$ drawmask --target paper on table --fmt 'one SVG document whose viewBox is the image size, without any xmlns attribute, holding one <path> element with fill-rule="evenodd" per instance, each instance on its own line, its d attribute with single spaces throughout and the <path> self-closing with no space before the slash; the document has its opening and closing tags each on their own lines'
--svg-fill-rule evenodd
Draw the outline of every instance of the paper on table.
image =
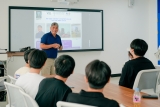
<svg viewBox="0 0 160 107">
<path fill-rule="evenodd" d="M 126 107 L 122 104 L 120 104 L 120 107 Z"/>
</svg>

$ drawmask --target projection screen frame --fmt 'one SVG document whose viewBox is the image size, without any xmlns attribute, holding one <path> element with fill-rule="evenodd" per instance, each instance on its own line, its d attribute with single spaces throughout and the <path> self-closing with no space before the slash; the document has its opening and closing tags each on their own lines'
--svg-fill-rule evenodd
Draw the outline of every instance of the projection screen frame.
<svg viewBox="0 0 160 107">
<path fill-rule="evenodd" d="M 101 24 L 102 30 L 101 28 L 102 32 L 101 31 L 102 35 L 100 35 L 102 39 L 101 41 L 102 41 L 101 47 L 103 48 L 97 49 L 85 49 L 69 50 L 62 50 L 58 52 L 79 52 L 83 51 L 81 52 L 86 51 L 104 51 L 104 44 L 103 37 L 104 39 L 103 34 L 104 36 L 103 30 L 104 26 L 103 28 L 103 10 L 95 9 L 83 9 L 67 8 L 56 8 L 40 7 L 31 7 L 15 6 L 9 6 L 9 11 L 8 9 L 9 13 L 9 52 L 20 52 L 18 51 L 11 51 L 11 41 L 12 43 L 11 38 L 11 10 L 14 9 L 19 9 L 24 10 L 22 9 L 27 10 L 44 10 L 48 11 L 46 10 L 53 11 L 72 11 L 87 12 L 101 12 L 101 19 L 102 17 L 101 22 L 102 26 Z"/>
</svg>

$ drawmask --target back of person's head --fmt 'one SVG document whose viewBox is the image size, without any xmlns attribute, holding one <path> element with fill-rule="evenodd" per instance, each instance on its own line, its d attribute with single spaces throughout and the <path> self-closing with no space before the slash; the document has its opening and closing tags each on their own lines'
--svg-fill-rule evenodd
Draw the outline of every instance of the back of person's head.
<svg viewBox="0 0 160 107">
<path fill-rule="evenodd" d="M 29 53 L 35 49 L 29 49 L 30 50 L 26 50 L 24 53 L 24 59 L 27 64 L 28 64 L 28 55 L 31 54 Z"/>
<path fill-rule="evenodd" d="M 85 71 L 86 77 L 88 81 L 89 85 L 90 88 L 97 89 L 102 89 L 106 84 L 109 80 L 111 75 L 111 70 L 109 66 L 104 62 L 99 60 L 95 60 L 91 62 L 86 66 Z"/>
<path fill-rule="evenodd" d="M 29 61 L 29 64 L 31 68 L 40 69 L 42 68 L 45 63 L 45 62 L 47 58 L 47 56 L 45 52 L 41 50 L 36 49 L 34 50 L 30 53 L 28 57 Z"/>
<path fill-rule="evenodd" d="M 70 76 L 73 72 L 75 66 L 75 62 L 73 58 L 71 56 L 67 55 L 62 55 L 58 57 L 55 61 L 55 69 L 56 75 L 58 75 L 64 78 L 66 78 Z"/>
<path fill-rule="evenodd" d="M 131 43 L 130 45 L 131 49 L 134 49 L 134 54 L 138 56 L 144 56 L 146 52 L 148 49 L 148 45 L 144 40 L 140 39 L 134 39 Z"/>
</svg>

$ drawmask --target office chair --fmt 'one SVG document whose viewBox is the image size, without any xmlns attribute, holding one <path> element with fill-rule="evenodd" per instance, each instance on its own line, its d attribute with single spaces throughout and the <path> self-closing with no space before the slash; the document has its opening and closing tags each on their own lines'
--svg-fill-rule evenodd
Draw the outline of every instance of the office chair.
<svg viewBox="0 0 160 107">
<path fill-rule="evenodd" d="M 61 101 L 58 101 L 57 103 L 57 107 L 95 107 L 97 106 L 93 106 L 81 104 L 74 103 Z"/>
<path fill-rule="evenodd" d="M 8 102 L 10 103 L 5 107 L 27 107 L 25 101 L 24 103 L 23 97 L 19 90 L 23 90 L 22 91 L 24 90 L 20 87 L 10 83 L 6 82 L 4 82 L 4 84 L 7 90 Z"/>
<path fill-rule="evenodd" d="M 15 84 L 16 80 L 15 78 L 9 75 L 7 76 L 10 78 L 10 82 L 11 84 Z"/>
<path fill-rule="evenodd" d="M 133 87 L 133 89 L 138 88 L 139 88 L 140 92 L 142 89 L 154 89 L 155 94 L 156 93 L 159 92 L 158 87 L 158 81 L 160 73 L 160 69 L 150 69 L 148 70 L 142 70 L 137 74 Z"/>
<path fill-rule="evenodd" d="M 26 103 L 27 107 L 39 107 L 36 101 L 26 93 L 23 91 L 19 90 L 23 97 L 23 99 Z"/>
</svg>

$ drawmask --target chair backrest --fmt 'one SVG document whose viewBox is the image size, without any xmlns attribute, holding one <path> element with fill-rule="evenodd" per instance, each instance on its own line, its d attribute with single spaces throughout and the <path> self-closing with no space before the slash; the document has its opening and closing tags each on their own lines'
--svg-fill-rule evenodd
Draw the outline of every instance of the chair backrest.
<svg viewBox="0 0 160 107">
<path fill-rule="evenodd" d="M 0 77 L 0 82 L 4 81 L 6 78 L 4 77 Z"/>
<path fill-rule="evenodd" d="M 155 94 L 158 90 L 157 91 L 158 85 L 158 81 L 160 73 L 160 69 L 150 69 L 148 70 L 141 70 L 137 75 L 134 83 L 133 88 L 134 89 L 138 87 L 140 91 L 143 89 L 154 89 Z"/>
<path fill-rule="evenodd" d="M 15 78 L 9 75 L 7 76 L 10 78 L 10 82 L 11 84 L 15 84 L 16 80 Z"/>
<path fill-rule="evenodd" d="M 20 90 L 20 92 L 23 96 L 23 98 L 26 103 L 27 107 L 39 107 L 36 101 L 26 93 Z"/>
<path fill-rule="evenodd" d="M 0 91 L 4 91 L 5 90 L 4 81 L 6 78 L 4 77 L 0 77 Z"/>
<path fill-rule="evenodd" d="M 157 69 L 160 69 L 160 65 L 155 65 L 156 70 Z"/>
<path fill-rule="evenodd" d="M 5 87 L 6 85 L 8 99 L 9 105 L 9 107 L 27 107 L 25 101 L 24 103 L 23 97 L 19 90 L 23 90 L 22 91 L 24 90 L 20 87 L 10 83 L 6 82 L 4 82 Z"/>
<path fill-rule="evenodd" d="M 155 65 L 155 67 L 156 69 L 160 69 L 160 65 Z M 160 77 L 159 77 L 158 84 L 160 84 Z M 159 75 L 160 76 L 160 75 Z"/>
<path fill-rule="evenodd" d="M 61 101 L 58 101 L 57 103 L 57 107 L 95 107 L 97 106 L 93 106 L 81 104 L 73 103 Z"/>
</svg>

